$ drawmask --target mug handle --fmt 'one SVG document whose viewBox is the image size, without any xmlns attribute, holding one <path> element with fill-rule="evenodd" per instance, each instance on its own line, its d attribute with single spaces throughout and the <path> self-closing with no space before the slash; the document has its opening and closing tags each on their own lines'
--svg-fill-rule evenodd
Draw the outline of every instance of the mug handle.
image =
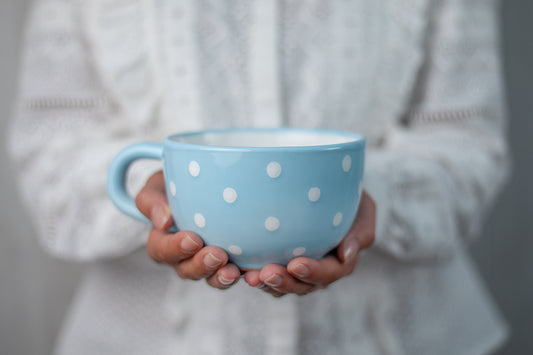
<svg viewBox="0 0 533 355">
<path fill-rule="evenodd" d="M 135 161 L 141 159 L 148 159 L 161 160 L 163 156 L 163 146 L 161 143 L 145 142 L 130 145 L 119 152 L 113 160 L 108 170 L 107 185 L 108 194 L 111 200 L 120 211 L 129 216 L 146 223 L 152 222 L 140 212 L 136 206 L 134 199 L 126 192 L 126 179 L 129 166 Z"/>
</svg>

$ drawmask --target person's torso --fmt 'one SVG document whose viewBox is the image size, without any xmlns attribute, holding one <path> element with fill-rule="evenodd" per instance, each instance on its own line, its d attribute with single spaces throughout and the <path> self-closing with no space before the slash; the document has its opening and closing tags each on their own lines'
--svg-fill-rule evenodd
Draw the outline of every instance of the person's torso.
<svg viewBox="0 0 533 355">
<path fill-rule="evenodd" d="M 103 55 L 98 66 L 117 91 L 127 87 L 131 97 L 132 80 L 144 80 L 134 95 L 152 97 L 142 91 L 159 90 L 157 117 L 166 132 L 207 128 L 235 126 L 275 126 L 282 125 L 331 128 L 355 131 L 365 134 L 371 144 L 377 143 L 391 126 L 405 113 L 416 77 L 423 58 L 423 46 L 429 0 L 421 0 L 406 4 L 391 0 L 369 1 L 329 1 L 313 0 L 304 2 L 280 1 L 181 1 L 159 0 L 147 11 L 139 0 L 137 9 L 130 3 L 104 11 L 98 8 L 90 19 L 97 28 L 92 42 Z M 131 55 L 123 55 L 128 46 L 136 46 Z M 155 78 L 151 85 L 146 84 L 150 75 Z"/>
</svg>

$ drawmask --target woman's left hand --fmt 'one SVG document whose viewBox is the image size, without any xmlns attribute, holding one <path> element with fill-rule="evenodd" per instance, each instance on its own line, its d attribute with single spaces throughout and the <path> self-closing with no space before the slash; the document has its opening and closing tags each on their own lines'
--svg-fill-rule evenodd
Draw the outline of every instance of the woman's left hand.
<svg viewBox="0 0 533 355">
<path fill-rule="evenodd" d="M 334 252 L 319 260 L 303 257 L 299 257 L 290 261 L 287 267 L 275 264 L 268 264 L 260 270 L 247 271 L 244 276 L 246 281 L 250 286 L 259 288 L 277 297 L 290 293 L 305 295 L 318 289 L 322 289 L 341 278 L 350 274 L 354 271 L 360 251 L 371 246 L 375 237 L 375 203 L 367 193 L 363 191 L 357 215 L 349 231 Z"/>
</svg>

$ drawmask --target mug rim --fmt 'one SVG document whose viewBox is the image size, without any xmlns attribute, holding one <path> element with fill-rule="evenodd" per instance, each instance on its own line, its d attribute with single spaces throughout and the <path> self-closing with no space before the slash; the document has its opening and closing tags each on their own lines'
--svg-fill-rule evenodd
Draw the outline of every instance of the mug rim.
<svg viewBox="0 0 533 355">
<path fill-rule="evenodd" d="M 185 148 L 191 150 L 197 150 L 243 152 L 248 152 L 252 151 L 257 152 L 292 151 L 290 152 L 314 151 L 312 152 L 347 149 L 354 149 L 361 150 L 365 148 L 366 142 L 366 138 L 361 134 L 349 131 L 309 128 L 281 127 L 269 128 L 245 127 L 243 128 L 207 129 L 205 130 L 184 132 L 171 135 L 164 139 L 163 143 L 166 147 L 173 148 Z M 334 135 L 346 138 L 351 138 L 352 140 L 345 142 L 317 145 L 285 146 L 236 146 L 214 145 L 188 143 L 184 142 L 179 142 L 173 139 L 184 137 L 190 137 L 211 134 L 244 133 L 242 132 L 262 132 L 266 133 L 273 132 L 294 132 L 309 133 L 321 135 Z"/>
</svg>

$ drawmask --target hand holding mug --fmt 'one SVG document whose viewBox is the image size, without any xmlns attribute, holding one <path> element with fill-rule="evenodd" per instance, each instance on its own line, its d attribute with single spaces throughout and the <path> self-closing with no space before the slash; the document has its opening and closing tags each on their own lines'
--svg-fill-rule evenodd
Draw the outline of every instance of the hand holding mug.
<svg viewBox="0 0 533 355">
<path fill-rule="evenodd" d="M 359 251 L 369 247 L 373 244 L 375 236 L 375 203 L 367 193 L 363 190 L 360 206 L 356 217 L 348 233 L 336 249 L 321 259 L 316 260 L 311 258 L 299 257 L 290 261 L 287 267 L 275 264 L 268 264 L 260 270 L 252 270 L 245 273 L 245 280 L 250 286 L 259 288 L 277 297 L 292 293 L 299 295 L 304 295 L 319 289 L 325 288 L 336 281 L 351 274 L 354 270 L 358 261 Z"/>
<path fill-rule="evenodd" d="M 300 257 L 319 259 L 338 246 L 351 228 L 361 199 L 365 138 L 357 133 L 323 130 L 286 128 L 274 129 L 251 129 L 209 130 L 170 136 L 161 143 L 138 143 L 127 147 L 116 156 L 109 170 L 108 190 L 110 197 L 120 210 L 132 217 L 155 224 L 149 244 L 150 249 L 159 242 L 172 244 L 178 254 L 177 259 L 172 261 L 180 263 L 179 273 L 189 278 L 219 275 L 204 269 L 199 273 L 186 265 L 193 265 L 201 269 L 205 259 L 213 256 L 223 269 L 229 260 L 243 270 L 260 269 L 269 264 L 287 265 L 292 259 Z M 160 174 L 150 182 L 137 199 L 137 207 L 126 191 L 125 180 L 127 169 L 136 159 L 163 159 L 164 179 Z M 182 241 L 198 243 L 200 249 L 189 256 L 181 248 Z M 172 236 L 163 232 L 170 226 L 170 213 L 178 230 L 182 231 Z M 159 249 L 155 247 L 153 257 L 159 259 Z"/>
<path fill-rule="evenodd" d="M 240 272 L 237 266 L 228 262 L 228 255 L 223 249 L 213 246 L 205 246 L 202 239 L 196 234 L 190 231 L 182 231 L 175 233 L 169 233 L 168 229 L 173 225 L 173 219 L 171 215 L 165 191 L 165 184 L 162 172 L 158 172 L 151 177 L 137 196 L 135 201 L 138 208 L 153 224 L 146 246 L 147 253 L 154 261 L 167 264 L 174 268 L 180 278 L 195 280 L 206 279 L 207 283 L 215 288 L 224 289 L 228 288 L 240 278 Z"/>
</svg>

